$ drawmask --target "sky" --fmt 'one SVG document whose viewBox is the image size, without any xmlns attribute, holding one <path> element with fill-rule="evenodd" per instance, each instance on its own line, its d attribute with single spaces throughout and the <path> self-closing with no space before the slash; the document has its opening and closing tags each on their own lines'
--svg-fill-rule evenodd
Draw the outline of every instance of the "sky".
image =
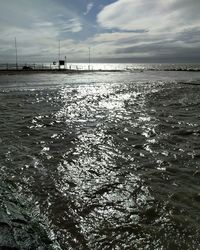
<svg viewBox="0 0 200 250">
<path fill-rule="evenodd" d="M 118 63 L 125 62 L 200 62 L 200 0 L 0 0 L 0 62 L 15 62 L 15 36 L 17 41 L 18 59 L 21 62 L 50 62 L 58 60 L 59 42 L 60 39 L 61 58 L 67 57 L 68 62 L 87 62 L 90 48 L 92 62 L 114 62 Z"/>
</svg>

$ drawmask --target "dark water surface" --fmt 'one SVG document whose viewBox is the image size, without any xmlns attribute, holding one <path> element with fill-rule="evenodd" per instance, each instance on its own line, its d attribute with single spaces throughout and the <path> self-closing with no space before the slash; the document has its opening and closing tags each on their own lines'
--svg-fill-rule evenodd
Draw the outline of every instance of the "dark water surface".
<svg viewBox="0 0 200 250">
<path fill-rule="evenodd" d="M 200 249 L 200 85 L 200 73 L 184 72 L 145 72 L 141 73 L 105 73 L 70 75 L 47 75 L 1 76 L 0 87 L 0 175 L 11 180 L 18 186 L 18 192 L 30 199 L 48 219 L 62 249 L 117 249 L 162 249 L 173 250 Z"/>
</svg>

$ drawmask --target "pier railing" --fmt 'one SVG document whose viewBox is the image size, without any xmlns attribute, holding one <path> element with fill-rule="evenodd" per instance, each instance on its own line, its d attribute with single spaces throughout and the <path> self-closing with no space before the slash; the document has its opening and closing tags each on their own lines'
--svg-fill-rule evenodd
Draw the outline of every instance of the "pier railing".
<svg viewBox="0 0 200 250">
<path fill-rule="evenodd" d="M 53 63 L 28 63 L 18 64 L 7 63 L 3 64 L 0 64 L 0 70 L 23 70 L 21 69 L 28 70 L 55 70 L 62 69 L 79 70 L 85 70 L 88 68 L 86 67 L 82 67 L 79 65 L 72 64 L 68 64 L 59 68 L 58 64 L 54 65 Z"/>
<path fill-rule="evenodd" d="M 27 63 L 23 64 L 16 64 L 18 65 L 10 63 L 6 63 L 4 64 L 0 64 L 0 69 L 3 70 L 10 70 L 25 69 L 50 69 L 50 65 L 44 64 L 33 64 L 35 63 L 31 64 Z"/>
</svg>

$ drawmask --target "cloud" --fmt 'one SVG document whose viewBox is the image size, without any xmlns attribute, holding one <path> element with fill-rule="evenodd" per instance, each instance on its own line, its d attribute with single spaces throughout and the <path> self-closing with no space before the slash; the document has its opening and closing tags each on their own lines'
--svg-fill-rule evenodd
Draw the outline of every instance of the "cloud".
<svg viewBox="0 0 200 250">
<path fill-rule="evenodd" d="M 200 38 L 200 18 L 199 14 L 200 4 L 200 0 L 118 0 L 114 2 L 113 0 L 104 0 L 104 8 L 100 3 L 89 0 L 85 1 L 79 0 L 70 1 L 40 0 L 29 1 L 25 0 L 0 0 L 0 31 L 1 35 L 0 42 L 0 61 L 10 58 L 11 62 L 14 58 L 14 38 L 17 37 L 19 54 L 19 58 L 32 60 L 55 60 L 58 55 L 58 40 L 61 40 L 62 54 L 74 59 L 88 58 L 88 47 L 91 47 L 92 56 L 103 60 L 107 58 L 117 58 L 121 61 L 123 58 L 150 57 L 154 58 L 164 56 L 173 58 L 184 55 L 196 57 L 199 55 L 200 47 L 199 36 Z M 92 15 L 87 15 L 92 11 Z"/>
<path fill-rule="evenodd" d="M 73 18 L 65 21 L 61 21 L 63 22 L 58 23 L 58 25 L 62 31 L 69 32 L 74 32 L 72 33 L 80 32 L 82 29 L 82 25 L 79 18 Z"/>
<path fill-rule="evenodd" d="M 99 13 L 97 18 L 98 22 L 102 27 L 110 29 L 116 28 L 124 30 L 133 30 L 142 29 L 152 31 L 164 31 L 172 29 L 173 31 L 182 30 L 184 27 L 195 26 L 199 25 L 200 20 L 198 11 L 196 11 L 200 9 L 200 0 L 193 0 L 189 1 L 183 0 L 119 0 L 107 6 Z"/>
<path fill-rule="evenodd" d="M 93 7 L 94 5 L 94 3 L 89 3 L 86 8 L 86 12 L 84 12 L 84 15 L 90 14 L 89 13 Z"/>
<path fill-rule="evenodd" d="M 200 7 L 200 0 L 194 0 L 188 1 L 184 0 L 119 0 L 107 6 L 98 14 L 97 19 L 100 26 L 107 30 L 104 34 L 100 34 L 95 37 L 94 41 L 99 42 L 103 42 L 115 48 L 115 54 L 122 57 L 148 56 L 155 57 L 164 56 L 168 57 L 187 56 L 198 56 L 200 45 L 199 39 L 200 35 L 200 27 L 199 29 L 200 19 L 199 13 Z M 134 33 L 133 30 L 142 30 L 147 31 L 142 33 Z M 120 31 L 118 32 L 108 32 L 113 29 Z M 123 31 L 130 31 L 128 33 Z"/>
<path fill-rule="evenodd" d="M 56 58 L 58 53 L 58 40 L 63 40 L 63 44 L 72 51 L 76 42 L 69 37 L 69 34 L 76 34 L 82 30 L 82 24 L 80 19 L 75 12 L 69 10 L 66 6 L 60 5 L 51 0 L 43 0 L 42 3 L 38 0 L 32 1 L 20 0 L 16 1 L 10 0 L 4 1 L 0 0 L 1 7 L 0 12 L 1 19 L 0 28 L 1 37 L 0 42 L 0 53 L 1 55 L 0 60 L 12 60 L 14 53 L 14 38 L 17 37 L 19 57 L 22 61 L 24 57 L 29 60 L 33 59 L 42 60 L 45 58 Z M 62 37 L 64 33 L 66 37 Z"/>
</svg>

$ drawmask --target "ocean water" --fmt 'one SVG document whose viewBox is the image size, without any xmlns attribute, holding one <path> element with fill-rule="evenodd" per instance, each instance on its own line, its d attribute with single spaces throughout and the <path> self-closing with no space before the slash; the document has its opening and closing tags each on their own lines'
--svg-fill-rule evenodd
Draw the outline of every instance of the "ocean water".
<svg viewBox="0 0 200 250">
<path fill-rule="evenodd" d="M 19 193 L 30 200 L 48 220 L 61 249 L 105 250 L 110 249 L 129 249 L 176 250 L 200 249 L 200 72 L 159 71 L 127 72 L 109 72 L 87 73 L 66 75 L 56 74 L 14 75 L 0 76 L 0 173 L 2 177 L 15 183 Z"/>
<path fill-rule="evenodd" d="M 153 63 L 148 64 L 126 63 L 91 63 L 90 65 L 87 63 L 68 63 L 64 66 L 67 68 L 83 70 L 87 70 L 88 68 L 92 70 L 120 70 L 139 71 L 144 71 L 148 70 L 155 71 L 160 71 L 167 70 L 165 71 L 176 70 L 174 71 L 180 70 L 184 70 L 188 71 L 192 70 L 196 71 L 200 71 L 200 64 L 185 64 L 176 63 L 174 64 L 163 63 L 159 64 Z M 48 64 L 45 65 L 48 67 Z"/>
</svg>

